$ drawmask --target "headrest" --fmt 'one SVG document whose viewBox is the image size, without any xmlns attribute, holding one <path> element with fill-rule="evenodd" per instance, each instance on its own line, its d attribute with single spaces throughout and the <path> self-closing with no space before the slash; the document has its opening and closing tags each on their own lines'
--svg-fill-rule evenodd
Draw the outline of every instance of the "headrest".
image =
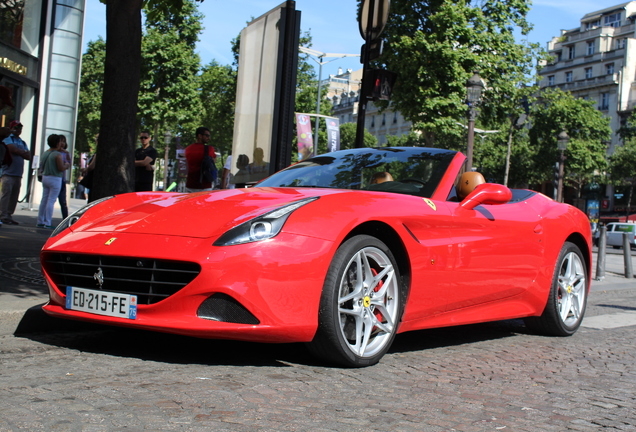
<svg viewBox="0 0 636 432">
<path fill-rule="evenodd" d="M 477 186 L 481 184 L 486 183 L 485 179 L 481 173 L 472 171 L 470 171 L 462 174 L 457 190 L 458 199 L 462 200 L 472 192 Z"/>
<path fill-rule="evenodd" d="M 394 181 L 394 180 L 392 176 L 389 172 L 378 172 L 374 174 L 373 174 L 371 182 L 371 184 L 379 184 L 388 181 Z"/>
</svg>

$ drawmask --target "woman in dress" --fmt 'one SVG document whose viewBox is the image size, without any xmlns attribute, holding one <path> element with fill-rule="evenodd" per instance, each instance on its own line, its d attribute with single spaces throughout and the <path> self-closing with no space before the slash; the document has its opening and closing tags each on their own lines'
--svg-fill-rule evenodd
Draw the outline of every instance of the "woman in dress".
<svg viewBox="0 0 636 432">
<path fill-rule="evenodd" d="M 52 220 L 54 205 L 59 195 L 63 179 L 64 171 L 70 168 L 70 164 L 64 162 L 62 154 L 59 150 L 62 143 L 61 136 L 53 134 L 47 138 L 47 142 L 49 149 L 41 156 L 42 180 L 43 192 L 41 202 L 39 208 L 37 222 L 37 227 L 53 229 Z"/>
</svg>

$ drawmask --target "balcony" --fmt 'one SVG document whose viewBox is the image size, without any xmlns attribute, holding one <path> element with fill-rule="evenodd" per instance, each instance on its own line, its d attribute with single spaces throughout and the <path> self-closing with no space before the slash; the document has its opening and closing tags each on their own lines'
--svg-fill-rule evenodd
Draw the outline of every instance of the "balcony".
<svg viewBox="0 0 636 432">
<path fill-rule="evenodd" d="M 578 92 L 586 90 L 592 88 L 596 88 L 605 86 L 618 85 L 618 75 L 619 74 L 615 73 L 611 75 L 604 75 L 576 81 L 564 83 L 560 83 L 552 86 L 544 86 L 547 87 L 557 87 L 564 91 L 574 92 Z"/>
</svg>

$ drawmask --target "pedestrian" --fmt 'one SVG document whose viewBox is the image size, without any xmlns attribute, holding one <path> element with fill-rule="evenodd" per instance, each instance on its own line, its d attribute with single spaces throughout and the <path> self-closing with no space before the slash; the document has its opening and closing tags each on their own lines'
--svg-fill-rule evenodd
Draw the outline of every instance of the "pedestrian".
<svg viewBox="0 0 636 432">
<path fill-rule="evenodd" d="M 185 154 L 187 165 L 186 192 L 196 192 L 212 190 L 214 186 L 211 182 L 207 182 L 201 178 L 201 165 L 206 147 L 208 148 L 208 154 L 215 160 L 216 156 L 214 147 L 207 145 L 211 138 L 210 130 L 205 127 L 198 127 L 195 133 L 196 137 L 196 142 L 186 147 Z"/>
<path fill-rule="evenodd" d="M 11 134 L 9 127 L 0 127 L 0 177 L 2 174 L 2 166 L 9 160 L 12 160 L 7 145 L 2 141 L 6 138 Z M 5 162 L 5 156 L 9 155 L 8 160 Z M 0 221 L 0 227 L 2 224 Z"/>
<path fill-rule="evenodd" d="M 40 166 L 42 173 L 42 179 L 43 193 L 39 208 L 36 227 L 48 228 L 53 229 L 52 220 L 54 205 L 59 195 L 63 179 L 64 171 L 70 168 L 70 164 L 65 162 L 60 150 L 62 141 L 60 135 L 52 134 L 47 138 L 47 142 L 49 149 L 41 156 Z"/>
<path fill-rule="evenodd" d="M 0 85 L 0 111 L 2 111 L 5 107 L 6 106 L 13 108 L 15 108 L 14 103 L 13 105 L 11 90 L 8 88 L 4 86 Z"/>
<path fill-rule="evenodd" d="M 93 184 L 94 172 L 96 160 L 96 153 L 91 156 L 91 157 L 87 162 L 87 166 L 81 171 L 82 177 L 80 183 L 84 188 L 84 194 L 87 195 L 88 202 L 94 201 L 91 192 L 93 188 Z M 99 135 L 98 133 L 95 137 L 95 148 L 97 148 Z"/>
<path fill-rule="evenodd" d="M 231 168 L 232 160 L 232 155 L 228 155 L 226 162 L 222 171 L 221 180 L 221 189 L 234 189 L 235 185 L 232 182 Z"/>
<path fill-rule="evenodd" d="M 15 120 L 10 123 L 11 135 L 3 141 L 6 145 L 12 157 L 12 163 L 8 166 L 4 165 L 1 180 L 0 211 L 0 221 L 8 225 L 20 225 L 12 217 L 17 205 L 20 191 L 22 178 L 24 170 L 24 160 L 31 160 L 31 153 L 28 148 L 26 143 L 20 138 L 23 126 L 19 121 Z"/>
<path fill-rule="evenodd" d="M 80 173 L 80 175 L 77 180 L 77 183 L 75 189 L 75 198 L 78 199 L 86 200 L 87 198 L 84 185 L 83 186 L 82 181 L 84 177 Z"/>
<path fill-rule="evenodd" d="M 58 199 L 60 206 L 63 220 L 68 217 L 68 209 L 66 189 L 67 179 L 67 173 L 66 169 L 63 173 L 62 182 L 61 188 L 59 194 Z M 59 150 L 65 163 L 71 166 L 71 156 L 67 150 L 68 146 L 65 135 L 59 135 L 61 141 Z"/>
<path fill-rule="evenodd" d="M 141 131 L 139 138 L 141 142 L 141 147 L 135 150 L 135 192 L 146 191 L 153 191 L 154 167 L 157 156 L 157 152 L 155 148 L 150 145 L 152 139 L 149 131 Z"/>
</svg>

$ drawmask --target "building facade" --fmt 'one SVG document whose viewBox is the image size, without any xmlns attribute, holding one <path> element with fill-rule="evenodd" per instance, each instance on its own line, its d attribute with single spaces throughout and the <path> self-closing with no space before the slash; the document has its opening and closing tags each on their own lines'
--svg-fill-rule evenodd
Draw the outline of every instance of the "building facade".
<svg viewBox="0 0 636 432">
<path fill-rule="evenodd" d="M 362 69 L 355 71 L 348 70 L 337 75 L 331 75 L 328 79 L 324 80 L 322 85 L 328 88 L 327 97 L 331 100 L 333 108 L 333 116 L 339 118 L 341 124 L 346 123 L 357 122 L 358 116 L 358 106 L 362 76 Z M 388 136 L 400 136 L 411 131 L 412 124 L 403 117 L 400 113 L 389 108 L 382 112 L 372 102 L 368 102 L 365 117 L 365 127 L 371 134 L 377 138 L 379 147 L 387 144 Z"/>
<path fill-rule="evenodd" d="M 621 139 L 616 133 L 633 109 L 636 102 L 636 41 L 635 37 L 636 1 L 631 1 L 586 14 L 581 18 L 579 27 L 569 30 L 562 30 L 560 35 L 553 38 L 548 44 L 547 49 L 553 60 L 544 66 L 540 73 L 541 77 L 540 88 L 558 88 L 571 93 L 576 97 L 592 100 L 603 114 L 610 118 L 610 123 L 613 133 L 607 149 L 608 155 L 612 154 Z"/>
<path fill-rule="evenodd" d="M 33 208 L 38 204 L 41 196 L 41 184 L 34 180 L 40 153 L 47 150 L 46 137 L 51 134 L 65 134 L 71 153 L 74 149 L 78 101 L 85 0 L 18 0 L 10 2 L 0 2 L 0 84 L 12 89 L 15 108 L 5 108 L 0 114 L 0 126 L 7 126 L 12 120 L 19 120 L 24 126 L 21 137 L 29 146 L 34 158 L 25 170 L 20 197 L 22 204 Z"/>
</svg>

